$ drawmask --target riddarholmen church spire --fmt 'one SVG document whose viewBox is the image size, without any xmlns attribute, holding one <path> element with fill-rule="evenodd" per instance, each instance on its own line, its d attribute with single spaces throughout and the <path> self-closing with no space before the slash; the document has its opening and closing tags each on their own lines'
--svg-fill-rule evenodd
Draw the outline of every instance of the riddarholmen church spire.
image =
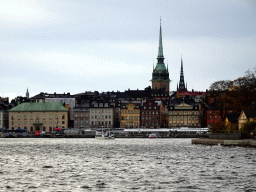
<svg viewBox="0 0 256 192">
<path fill-rule="evenodd" d="M 159 40 L 158 55 L 157 59 L 158 61 L 155 68 L 153 70 L 152 77 L 151 82 L 152 80 L 152 89 L 159 90 L 159 89 L 162 90 L 169 92 L 169 87 L 170 81 L 169 76 L 169 72 L 164 63 L 163 47 L 162 38 L 161 17 L 160 19 L 160 29 Z"/>
<path fill-rule="evenodd" d="M 183 65 L 183 61 L 181 56 L 181 70 L 180 74 L 179 89 L 181 91 L 185 91 L 186 89 L 184 81 Z"/>
</svg>

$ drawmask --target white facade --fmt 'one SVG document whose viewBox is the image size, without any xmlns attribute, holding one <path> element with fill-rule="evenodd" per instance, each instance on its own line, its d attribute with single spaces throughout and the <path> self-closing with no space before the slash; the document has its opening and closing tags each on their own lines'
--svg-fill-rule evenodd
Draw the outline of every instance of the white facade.
<svg viewBox="0 0 256 192">
<path fill-rule="evenodd" d="M 91 127 L 103 127 L 101 126 L 112 128 L 113 126 L 114 113 L 113 108 L 90 108 L 90 123 Z"/>
</svg>

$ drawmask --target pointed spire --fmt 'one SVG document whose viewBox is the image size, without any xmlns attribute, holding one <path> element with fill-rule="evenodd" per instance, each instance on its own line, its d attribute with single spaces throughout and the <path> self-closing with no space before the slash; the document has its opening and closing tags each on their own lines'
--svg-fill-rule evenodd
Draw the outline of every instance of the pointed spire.
<svg viewBox="0 0 256 192">
<path fill-rule="evenodd" d="M 160 29 L 159 42 L 158 55 L 157 60 L 158 58 L 158 63 L 163 63 L 164 55 L 163 56 L 163 51 L 162 36 L 161 21 L 161 16 L 160 18 Z"/>
<path fill-rule="evenodd" d="M 182 54 L 181 56 L 181 66 L 180 77 L 179 88 L 182 92 L 183 91 L 187 88 L 185 88 L 184 77 L 183 69 L 183 65 Z"/>
<path fill-rule="evenodd" d="M 29 99 L 29 96 L 28 87 L 26 93 L 26 98 Z"/>
</svg>

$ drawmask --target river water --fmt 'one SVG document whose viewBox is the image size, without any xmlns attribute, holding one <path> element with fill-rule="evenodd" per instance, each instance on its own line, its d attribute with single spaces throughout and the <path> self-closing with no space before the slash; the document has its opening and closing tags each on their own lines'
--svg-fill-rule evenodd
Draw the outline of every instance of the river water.
<svg viewBox="0 0 256 192">
<path fill-rule="evenodd" d="M 251 148 L 213 146 L 191 145 L 191 139 L 120 139 L 110 140 L 82 139 L 23 138 L 0 138 L 0 191 L 111 191 L 220 191 L 256 191 L 256 148 Z"/>
</svg>

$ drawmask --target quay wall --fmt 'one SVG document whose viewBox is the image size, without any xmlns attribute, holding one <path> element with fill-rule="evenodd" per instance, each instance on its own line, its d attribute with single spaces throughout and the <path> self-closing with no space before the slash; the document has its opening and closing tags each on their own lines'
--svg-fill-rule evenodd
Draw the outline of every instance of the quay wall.
<svg viewBox="0 0 256 192">
<path fill-rule="evenodd" d="M 251 147 L 256 147 L 256 140 L 251 139 L 239 140 L 229 140 L 213 139 L 204 139 L 198 138 L 200 139 L 194 139 L 192 140 L 192 144 L 210 145 L 215 145 L 230 146 L 234 146 Z"/>
<path fill-rule="evenodd" d="M 241 133 L 211 133 L 209 136 L 210 139 L 221 139 L 232 140 L 236 140 L 241 139 Z"/>
</svg>

